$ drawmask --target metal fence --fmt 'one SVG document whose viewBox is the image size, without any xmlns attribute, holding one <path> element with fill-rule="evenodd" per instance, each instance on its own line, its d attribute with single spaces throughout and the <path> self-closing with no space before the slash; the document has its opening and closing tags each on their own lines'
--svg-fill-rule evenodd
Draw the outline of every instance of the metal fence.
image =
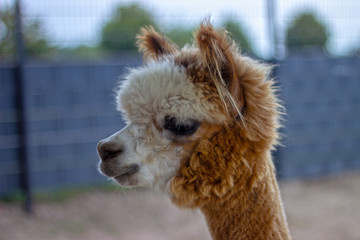
<svg viewBox="0 0 360 240">
<path fill-rule="evenodd" d="M 279 174 L 284 177 L 292 177 L 315 176 L 335 172 L 340 172 L 346 169 L 360 168 L 360 74 L 358 70 L 360 66 L 360 57 L 333 59 L 324 57 L 320 58 L 315 58 L 306 59 L 290 58 L 280 63 L 279 74 L 278 78 L 281 84 L 281 90 L 287 113 L 284 131 L 284 148 L 280 148 L 279 156 L 280 160 Z"/>
<path fill-rule="evenodd" d="M 122 128 L 123 123 L 114 106 L 113 91 L 119 75 L 124 72 L 126 67 L 141 64 L 138 57 L 106 55 L 101 48 L 101 32 L 105 25 L 114 15 L 114 10 L 119 6 L 130 5 L 131 1 L 115 0 L 94 1 L 52 0 L 5 0 L 0 2 L 0 10 L 13 11 L 14 3 L 18 3 L 15 13 L 16 20 L 6 25 L 2 18 L 0 24 L 0 44 L 0 59 L 0 63 L 11 63 L 0 65 L 0 196 L 16 193 L 23 188 L 31 187 L 36 190 L 56 188 L 73 185 L 85 185 L 102 182 L 106 179 L 97 172 L 97 156 L 95 147 L 98 140 Z M 150 12 L 161 31 L 165 32 L 170 29 L 195 28 L 206 15 L 211 14 L 214 25 L 219 26 L 229 18 L 240 23 L 253 46 L 254 55 L 265 58 L 285 57 L 279 64 L 276 74 L 282 89 L 281 93 L 287 109 L 284 131 L 283 146 L 276 153 L 279 176 L 284 178 L 314 176 L 360 167 L 360 71 L 358 36 L 358 25 L 360 2 L 348 1 L 340 4 L 336 1 L 315 1 L 257 0 L 249 2 L 211 0 L 204 4 L 187 1 L 176 2 L 160 0 L 144 1 L 135 1 Z M 337 59 L 315 54 L 311 57 L 286 57 L 284 44 L 286 29 L 300 12 L 310 10 L 329 30 L 329 40 L 326 46 L 329 54 L 333 56 L 353 56 Z M 47 46 L 47 55 L 39 57 L 43 63 L 34 65 L 34 60 L 23 54 L 29 52 L 29 41 L 34 37 L 44 38 L 46 44 L 33 44 L 33 54 Z M 26 159 L 28 163 L 28 175 L 24 174 Z M 63 64 L 76 59 L 77 63 Z M 19 89 L 20 78 L 24 82 Z M 13 25 L 13 36 L 9 34 Z M 37 19 L 40 27 L 36 28 Z"/>
<path fill-rule="evenodd" d="M 96 144 L 98 140 L 122 128 L 123 124 L 120 115 L 116 112 L 114 107 L 113 90 L 116 85 L 117 79 L 123 72 L 125 67 L 132 64 L 116 63 L 118 64 L 100 64 L 54 65 L 50 64 L 40 65 L 26 65 L 24 74 L 27 90 L 26 95 L 28 120 L 27 124 L 28 136 L 30 183 L 36 189 L 52 189 L 62 186 L 77 185 L 94 183 L 105 179 L 97 171 L 97 163 Z M 19 121 L 16 106 L 16 102 L 14 74 L 14 68 L 2 66 L 0 72 L 0 195 L 13 193 L 19 190 L 21 168 L 19 162 L 19 137 L 18 127 Z M 140 62 L 133 62 L 134 65 Z"/>
<path fill-rule="evenodd" d="M 58 64 L 26 65 L 24 76 L 27 88 L 26 99 L 27 103 L 30 180 L 34 190 L 47 189 L 54 189 L 65 186 L 99 183 L 106 179 L 97 172 L 97 162 L 96 145 L 97 141 L 122 128 L 123 124 L 120 115 L 115 110 L 113 90 L 117 83 L 119 75 L 123 74 L 126 66 L 138 65 L 141 60 L 133 60 L 127 63 L 95 64 L 80 64 L 72 65 Z M 282 97 L 287 109 L 284 131 L 283 146 L 277 154 L 277 162 L 279 175 L 285 178 L 309 176 L 314 176 L 356 168 L 360 168 L 360 94 L 360 58 L 331 59 L 323 57 L 317 59 L 291 58 L 278 64 L 278 79 L 282 89 Z M 14 68 L 2 66 L 0 73 L 0 196 L 20 191 L 20 171 L 18 153 L 18 122 L 15 101 Z"/>
<path fill-rule="evenodd" d="M 191 29 L 197 27 L 205 17 L 211 15 L 212 22 L 218 27 L 228 19 L 236 20 L 242 26 L 245 34 L 252 44 L 255 54 L 263 58 L 270 58 L 274 55 L 274 51 L 279 51 L 278 55 L 284 55 L 284 45 L 286 30 L 300 12 L 311 12 L 326 26 L 329 36 L 327 46 L 331 54 L 343 56 L 350 54 L 359 49 L 359 23 L 360 2 L 356 0 L 349 0 L 340 2 L 335 0 L 321 0 L 317 1 L 301 0 L 292 1 L 284 0 L 259 0 L 247 1 L 225 0 L 220 2 L 216 0 L 200 1 L 190 1 L 140 0 L 136 1 L 124 0 L 106 0 L 98 1 L 90 0 L 84 1 L 60 0 L 22 0 L 22 19 L 24 23 L 29 23 L 35 20 L 39 20 L 41 24 L 40 32 L 47 41 L 49 45 L 61 48 L 76 47 L 80 45 L 93 47 L 99 45 L 102 31 L 106 23 L 111 20 L 117 7 L 129 5 L 136 2 L 153 16 L 154 21 L 158 24 L 161 31 L 165 32 L 170 29 L 177 28 Z M 2 0 L 0 4 L 0 9 L 12 8 L 14 2 L 21 0 Z M 7 33 L 1 25 L 0 34 Z"/>
</svg>

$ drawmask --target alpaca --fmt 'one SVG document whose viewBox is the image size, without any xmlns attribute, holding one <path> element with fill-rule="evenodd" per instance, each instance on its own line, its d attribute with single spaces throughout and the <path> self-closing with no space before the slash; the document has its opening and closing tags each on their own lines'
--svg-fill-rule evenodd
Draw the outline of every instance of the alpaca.
<svg viewBox="0 0 360 240">
<path fill-rule="evenodd" d="M 143 66 L 130 70 L 117 90 L 117 108 L 126 120 L 127 124 L 122 130 L 99 142 L 97 148 L 100 159 L 99 167 L 102 174 L 112 178 L 121 186 L 141 186 L 165 193 L 176 206 L 187 208 L 199 208 L 204 215 L 212 238 L 216 240 L 232 239 L 290 239 L 271 155 L 271 151 L 278 142 L 278 130 L 282 108 L 276 95 L 273 79 L 269 78 L 271 67 L 242 55 L 237 46 L 224 31 L 214 29 L 210 22 L 205 20 L 194 34 L 194 43 L 181 49 L 151 27 L 143 28 L 137 38 L 138 47 L 143 54 L 144 62 Z"/>
</svg>

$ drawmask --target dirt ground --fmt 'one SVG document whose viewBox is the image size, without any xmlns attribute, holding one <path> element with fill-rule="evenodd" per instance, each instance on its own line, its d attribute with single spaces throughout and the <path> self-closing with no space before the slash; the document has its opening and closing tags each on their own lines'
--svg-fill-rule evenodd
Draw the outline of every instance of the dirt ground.
<svg viewBox="0 0 360 240">
<path fill-rule="evenodd" d="M 36 215 L 32 217 L 26 216 L 22 211 L 18 204 L 0 202 L 0 240 L 41 240 L 45 239 L 62 240 L 70 239 L 85 240 L 157 240 L 210 239 L 203 217 L 198 211 L 179 210 L 164 197 L 158 196 L 146 190 L 138 190 L 124 192 L 118 191 L 111 192 L 100 190 L 79 194 L 64 201 L 41 201 L 36 204 Z M 290 230 L 294 240 L 360 240 L 360 172 L 342 175 L 314 180 L 288 181 L 280 183 L 282 195 L 286 209 Z"/>
</svg>

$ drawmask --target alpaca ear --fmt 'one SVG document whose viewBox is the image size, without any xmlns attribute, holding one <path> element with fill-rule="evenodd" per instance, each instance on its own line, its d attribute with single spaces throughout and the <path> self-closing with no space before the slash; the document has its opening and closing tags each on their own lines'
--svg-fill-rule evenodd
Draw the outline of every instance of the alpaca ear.
<svg viewBox="0 0 360 240">
<path fill-rule="evenodd" d="M 156 60 L 160 58 L 161 56 L 171 54 L 177 51 L 178 47 L 165 37 L 156 32 L 153 27 L 150 26 L 148 27 L 141 28 L 140 32 L 141 33 L 137 35 L 137 44 L 139 51 L 143 52 L 143 56 L 145 60 Z"/>
<path fill-rule="evenodd" d="M 239 104 L 241 96 L 240 85 L 238 80 L 234 63 L 234 54 L 238 54 L 238 49 L 234 45 L 233 41 L 228 37 L 225 31 L 219 32 L 215 31 L 215 30 L 210 23 L 209 20 L 205 20 L 195 34 L 196 43 L 199 48 L 202 59 L 205 65 L 208 69 L 214 81 L 220 81 L 220 84 L 224 85 L 238 104 Z"/>
</svg>

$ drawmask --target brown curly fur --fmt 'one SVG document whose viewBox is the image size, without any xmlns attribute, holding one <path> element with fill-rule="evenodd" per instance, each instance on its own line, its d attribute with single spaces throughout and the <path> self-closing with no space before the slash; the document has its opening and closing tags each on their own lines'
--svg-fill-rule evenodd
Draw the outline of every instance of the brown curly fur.
<svg viewBox="0 0 360 240">
<path fill-rule="evenodd" d="M 185 150 L 179 170 L 172 180 L 170 188 L 173 195 L 172 201 L 180 207 L 195 208 L 200 208 L 206 218 L 213 239 L 290 239 L 270 152 L 278 142 L 278 132 L 281 109 L 276 93 L 273 80 L 268 77 L 272 68 L 241 55 L 239 50 L 233 41 L 227 36 L 226 32 L 214 30 L 209 21 L 205 21 L 194 35 L 195 45 L 179 51 L 151 29 L 143 29 L 138 44 L 145 55 L 157 59 L 171 54 L 174 58 L 176 63 L 185 67 L 190 80 L 199 88 L 203 90 L 204 101 L 215 106 L 228 116 L 224 125 L 203 123 L 199 131 L 200 137 L 193 141 L 187 141 L 182 144 Z"/>
<path fill-rule="evenodd" d="M 222 129 L 212 137 L 202 139 L 194 144 L 192 155 L 184 160 L 180 170 L 171 182 L 171 189 L 174 194 L 173 202 L 179 206 L 192 208 L 199 207 L 205 215 L 212 235 L 216 239 L 288 239 L 288 232 L 283 214 L 277 185 L 274 173 L 274 169 L 269 152 L 264 150 L 269 146 L 264 142 L 255 142 L 245 139 L 243 131 L 238 125 Z"/>
</svg>

